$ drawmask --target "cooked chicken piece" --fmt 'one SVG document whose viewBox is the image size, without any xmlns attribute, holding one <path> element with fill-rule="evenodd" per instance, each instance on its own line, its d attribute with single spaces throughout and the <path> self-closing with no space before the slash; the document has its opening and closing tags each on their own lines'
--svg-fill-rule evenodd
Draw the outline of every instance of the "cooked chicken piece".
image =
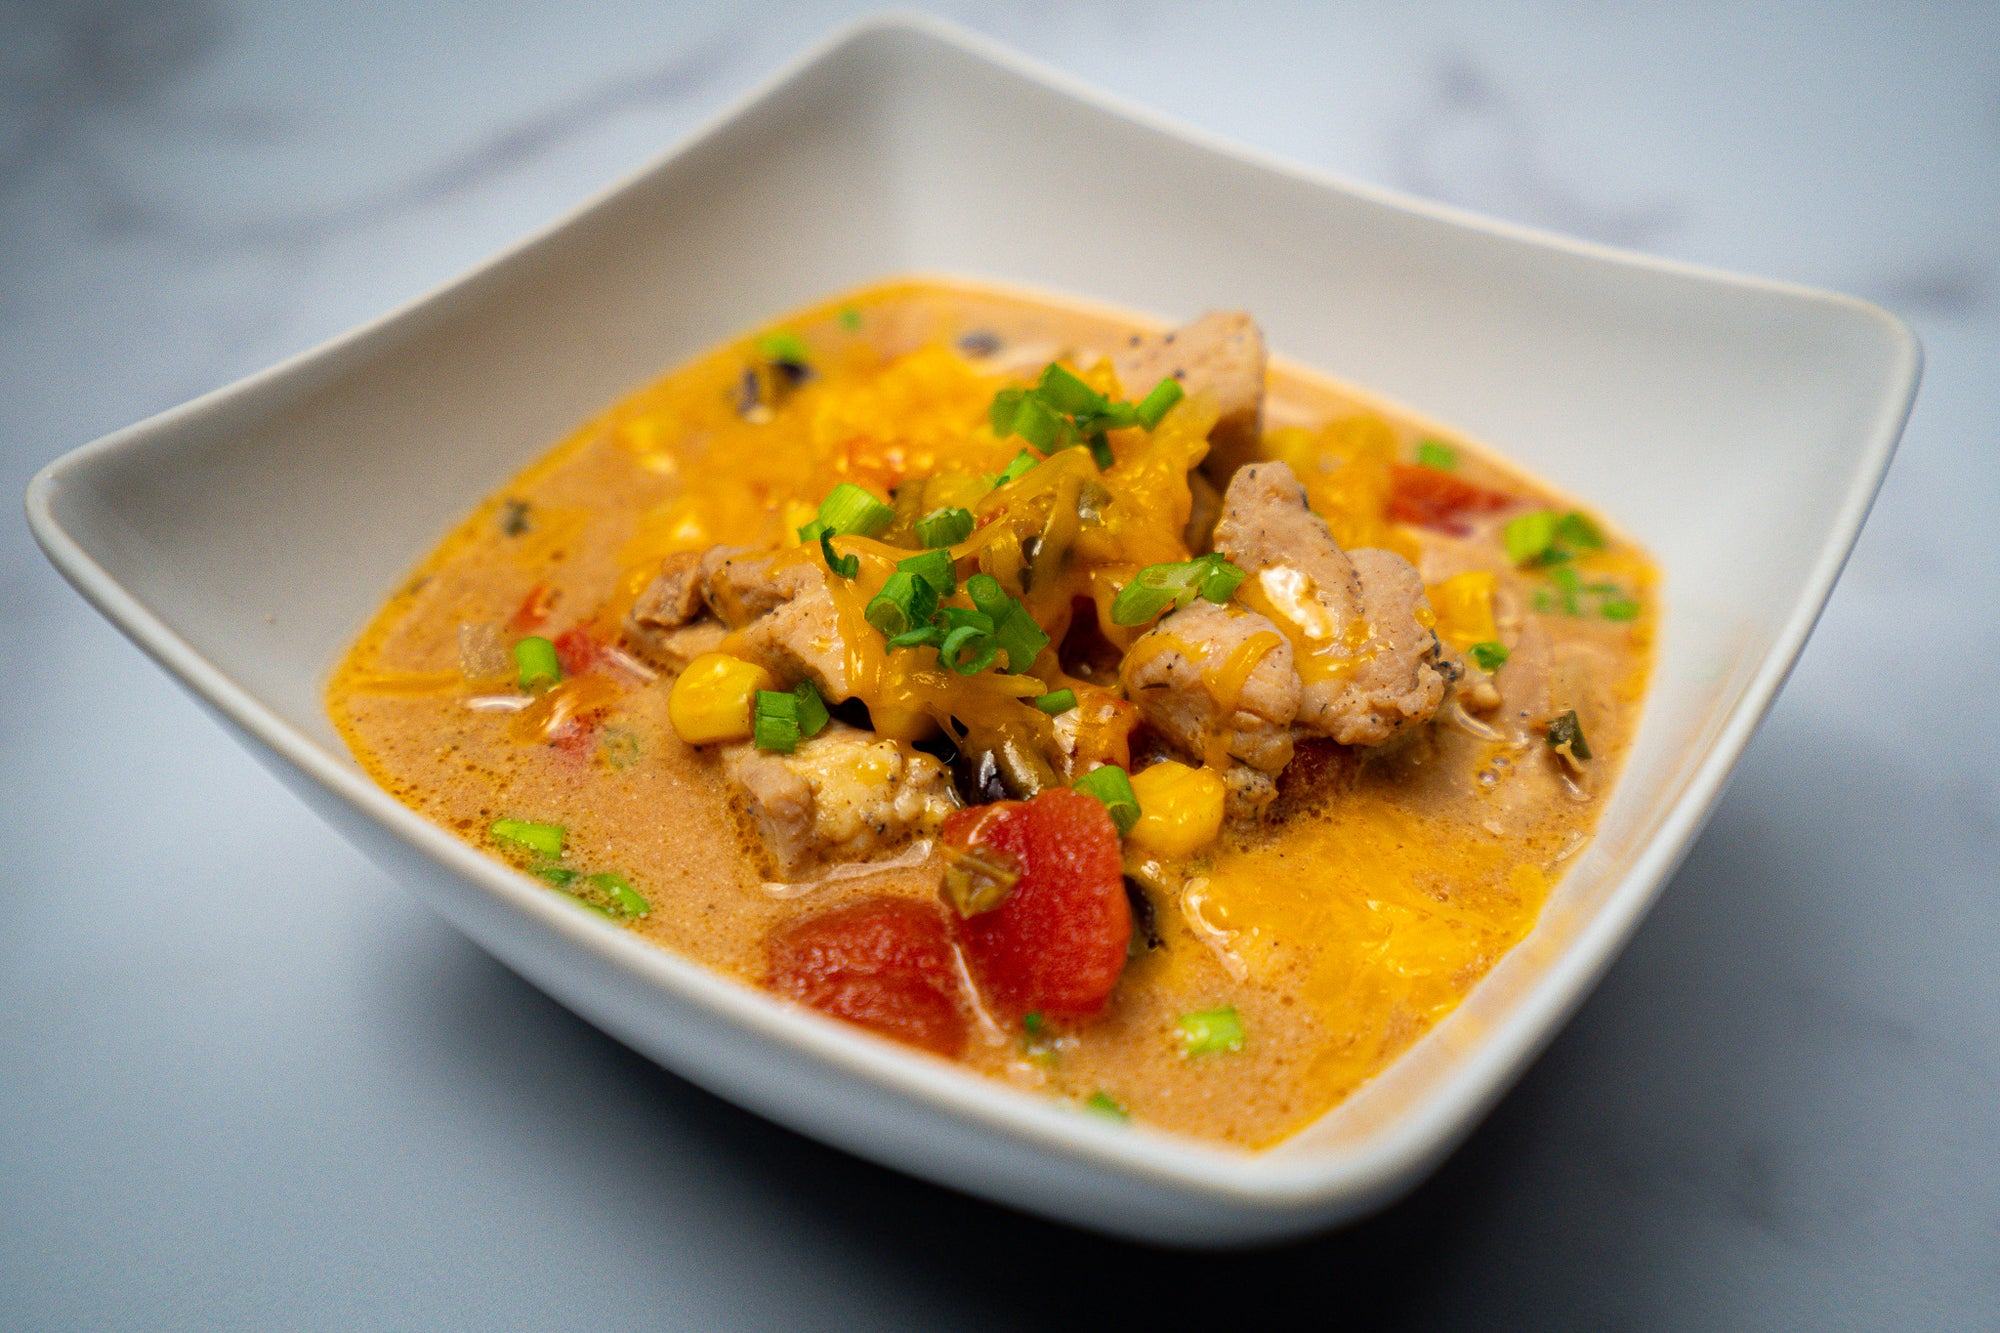
<svg viewBox="0 0 2000 1333">
<path fill-rule="evenodd" d="M 675 673 L 682 671 L 697 657 L 720 649 L 729 632 L 714 620 L 704 617 L 678 628 L 661 630 L 641 629 L 628 620 L 625 629 L 625 639 L 641 658 L 658 668 Z"/>
<path fill-rule="evenodd" d="M 845 642 L 841 634 L 837 608 L 827 587 L 827 573 L 817 563 L 790 565 L 757 586 L 757 602 L 772 598 L 768 608 L 727 638 L 722 650 L 762 665 L 783 683 L 810 678 L 828 702 L 851 698 Z"/>
<path fill-rule="evenodd" d="M 821 862 L 865 858 L 911 836 L 931 833 L 958 804 L 945 767 L 929 755 L 906 751 L 896 743 L 836 722 L 788 755 L 763 752 L 744 744 L 723 751 L 724 770 L 784 875 L 795 878 Z"/>
<path fill-rule="evenodd" d="M 1135 335 L 1112 358 L 1123 392 L 1134 401 L 1144 396 L 1164 377 L 1176 378 L 1190 396 L 1206 393 L 1217 401 L 1221 414 L 1210 434 L 1211 450 L 1201 469 L 1219 486 L 1225 485 L 1236 469 L 1256 456 L 1262 429 L 1267 354 L 1261 330 L 1247 313 L 1211 311 L 1187 326 L 1156 336 Z"/>
<path fill-rule="evenodd" d="M 662 561 L 659 574 L 640 594 L 628 614 L 628 625 L 647 631 L 674 629 L 687 624 L 703 612 L 703 582 L 700 569 L 703 556 L 694 552 L 680 552 L 669 555 Z"/>
<path fill-rule="evenodd" d="M 1419 608 L 1427 610 L 1422 581 L 1407 561 L 1390 552 L 1372 549 L 1342 552 L 1322 520 L 1308 508 L 1305 493 L 1286 463 L 1265 461 L 1240 468 L 1225 494 L 1223 515 L 1215 531 L 1215 547 L 1255 580 L 1253 595 L 1289 622 L 1287 628 L 1312 647 L 1297 667 L 1304 685 L 1297 717 L 1299 730 L 1351 745 L 1376 746 L 1434 715 L 1455 672 L 1435 634 L 1418 619 Z"/>
<path fill-rule="evenodd" d="M 789 570 L 774 580 L 770 568 L 776 553 L 752 548 L 720 545 L 710 548 L 700 556 L 700 584 L 709 607 L 723 624 L 738 629 L 772 610 L 796 593 L 798 585 Z"/>
<path fill-rule="evenodd" d="M 1221 764 L 1232 758 L 1273 775 L 1284 767 L 1293 754 L 1291 728 L 1301 696 L 1290 643 L 1267 618 L 1237 607 L 1198 601 L 1167 616 L 1132 645 L 1120 672 L 1128 696 L 1151 726 L 1189 757 Z M 1238 651 L 1261 652 L 1246 675 L 1232 681 L 1231 667 L 1241 667 Z M 1258 635 L 1268 636 L 1260 645 L 1244 648 Z"/>
</svg>

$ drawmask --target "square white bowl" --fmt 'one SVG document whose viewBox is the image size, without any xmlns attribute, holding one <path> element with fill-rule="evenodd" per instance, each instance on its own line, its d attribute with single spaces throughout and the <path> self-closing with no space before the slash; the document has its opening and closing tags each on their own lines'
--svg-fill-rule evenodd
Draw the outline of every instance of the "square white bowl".
<svg viewBox="0 0 2000 1333">
<path fill-rule="evenodd" d="M 1878 488 L 1915 391 L 1921 358 L 1910 331 L 1883 311 L 1850 299 L 1613 252 L 1333 180 L 1172 125 L 936 21 L 894 18 L 862 23 L 796 63 L 651 168 L 532 240 L 407 308 L 259 375 L 77 450 L 37 475 L 26 500 L 36 538 L 78 590 L 185 685 L 307 802 L 473 939 L 577 1012 L 682 1075 L 758 1113 L 887 1165 L 1036 1212 L 1135 1237 L 1200 1245 L 1301 1233 L 1380 1205 L 1424 1176 L 1502 1093 L 1600 977 L 1682 857 L 1809 633 Z M 344 752 L 321 703 L 328 670 L 402 574 L 484 495 L 587 418 L 696 351 L 782 310 L 881 276 L 916 271 L 982 275 L 1184 317 L 1214 305 L 1254 310 L 1277 349 L 1445 420 L 1584 497 L 1647 545 L 1662 565 L 1667 609 L 1645 721 L 1594 842 L 1556 889 L 1537 927 L 1450 1016 L 1380 1077 L 1298 1135 L 1262 1153 L 1238 1152 L 1074 1113 L 772 999 L 627 934 L 429 824 L 374 785 Z"/>
</svg>

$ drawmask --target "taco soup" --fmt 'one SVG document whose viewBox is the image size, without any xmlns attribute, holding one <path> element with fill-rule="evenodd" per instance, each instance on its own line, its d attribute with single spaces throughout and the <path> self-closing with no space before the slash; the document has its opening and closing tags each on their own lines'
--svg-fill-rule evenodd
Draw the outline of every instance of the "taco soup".
<svg viewBox="0 0 2000 1333">
<path fill-rule="evenodd" d="M 1638 723 L 1658 609 L 1653 564 L 1604 520 L 1471 442 L 1319 374 L 1272 363 L 1250 314 L 1214 311 L 1174 330 L 1096 307 L 972 284 L 915 280 L 878 285 L 807 309 L 696 358 L 592 421 L 481 504 L 382 607 L 333 674 L 327 706 L 357 759 L 384 787 L 427 817 L 639 935 L 779 996 L 1088 1112 L 1251 1148 L 1278 1141 L 1336 1104 L 1438 1022 L 1533 926 L 1550 888 L 1590 835 Z"/>
</svg>

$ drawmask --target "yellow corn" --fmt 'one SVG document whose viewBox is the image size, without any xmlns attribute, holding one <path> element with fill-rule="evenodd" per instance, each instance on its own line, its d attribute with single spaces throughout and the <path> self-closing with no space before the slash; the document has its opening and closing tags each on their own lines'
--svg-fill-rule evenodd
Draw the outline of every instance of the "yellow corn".
<svg viewBox="0 0 2000 1333">
<path fill-rule="evenodd" d="M 675 682 L 668 703 L 669 718 L 680 739 L 691 745 L 747 739 L 752 735 L 755 694 L 759 690 L 777 689 L 771 674 L 760 666 L 723 653 L 707 653 L 693 659 Z"/>
<path fill-rule="evenodd" d="M 1489 571 L 1470 571 L 1447 579 L 1427 589 L 1428 598 L 1436 614 L 1435 628 L 1439 637 L 1462 652 L 1477 643 L 1493 641 L 1498 637 L 1493 614 L 1493 600 L 1497 585 L 1497 576 Z"/>
<path fill-rule="evenodd" d="M 1131 784 L 1142 813 L 1127 834 L 1128 841 L 1165 857 L 1186 857 L 1217 838 L 1223 821 L 1226 787 L 1222 778 L 1211 769 L 1191 767 L 1167 760 L 1132 774 Z"/>
</svg>

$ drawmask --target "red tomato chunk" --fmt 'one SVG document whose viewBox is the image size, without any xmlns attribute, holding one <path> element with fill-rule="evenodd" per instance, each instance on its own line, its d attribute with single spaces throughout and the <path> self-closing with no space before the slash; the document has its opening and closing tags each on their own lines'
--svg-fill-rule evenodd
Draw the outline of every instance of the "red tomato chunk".
<svg viewBox="0 0 2000 1333">
<path fill-rule="evenodd" d="M 769 988 L 820 1011 L 945 1056 L 958 1056 L 965 1046 L 966 1027 L 943 909 L 907 899 L 875 898 L 797 922 L 773 934 L 768 944 Z"/>
<path fill-rule="evenodd" d="M 1123 888 L 1119 837 L 1104 805 L 1092 797 L 1069 790 L 1051 790 L 1025 802 L 1005 801 L 952 813 L 942 826 L 945 842 L 962 850 L 993 848 L 1023 870 L 1002 906 L 958 922 L 959 936 L 988 1001 L 1009 1020 L 1035 1011 L 1053 1018 L 1085 1018 L 1099 1013 L 1123 971 L 1131 929 L 1130 907 Z"/>
<path fill-rule="evenodd" d="M 1397 464 L 1392 466 L 1392 488 L 1386 507 L 1387 517 L 1396 521 L 1463 535 L 1470 530 L 1462 520 L 1466 515 L 1497 512 L 1515 504 L 1515 497 L 1472 484 L 1434 468 Z"/>
</svg>

